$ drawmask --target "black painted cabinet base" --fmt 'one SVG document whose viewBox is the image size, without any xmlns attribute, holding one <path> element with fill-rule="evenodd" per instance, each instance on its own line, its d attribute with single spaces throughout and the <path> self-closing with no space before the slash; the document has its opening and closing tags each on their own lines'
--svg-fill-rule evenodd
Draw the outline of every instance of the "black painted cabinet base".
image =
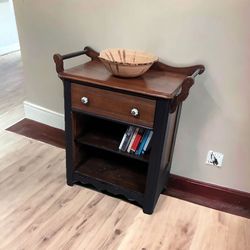
<svg viewBox="0 0 250 250">
<path fill-rule="evenodd" d="M 160 193 L 164 190 L 169 174 L 174 146 L 175 136 L 177 129 L 180 106 L 175 113 L 170 113 L 170 100 L 158 99 L 156 101 L 155 117 L 153 128 L 152 146 L 150 151 L 142 157 L 119 151 L 118 147 L 121 139 L 129 123 L 112 120 L 76 110 L 71 107 L 71 82 L 64 81 L 65 105 L 66 139 L 67 142 L 66 149 L 67 184 L 71 186 L 76 183 L 80 183 L 86 187 L 90 186 L 101 192 L 107 192 L 120 197 L 121 195 L 129 201 L 134 202 L 143 208 L 144 213 L 152 214 Z"/>
</svg>

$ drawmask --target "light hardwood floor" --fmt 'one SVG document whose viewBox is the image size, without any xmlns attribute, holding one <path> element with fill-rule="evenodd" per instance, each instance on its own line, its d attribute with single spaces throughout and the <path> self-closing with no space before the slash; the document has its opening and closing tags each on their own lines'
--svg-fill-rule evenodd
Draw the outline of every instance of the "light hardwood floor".
<svg viewBox="0 0 250 250">
<path fill-rule="evenodd" d="M 25 95 L 24 94 L 23 73 L 23 69 L 21 61 L 21 57 L 20 52 L 16 52 L 9 54 L 0 57 L 0 130 L 6 128 L 20 120 L 24 118 L 24 114 L 23 103 Z"/>
<path fill-rule="evenodd" d="M 8 62 L 7 56 L 3 61 L 0 59 L 0 156 L 0 250 L 28 250 L 47 249 L 56 250 L 81 249 L 91 250 L 120 249 L 129 250 L 146 249 L 181 250 L 190 249 L 199 250 L 206 249 L 222 250 L 226 249 L 237 250 L 250 250 L 250 220 L 211 209 L 166 196 L 161 196 L 154 212 L 151 216 L 144 214 L 140 208 L 115 198 L 78 186 L 68 187 L 65 183 L 65 150 L 3 130 L 7 126 L 23 117 L 22 102 L 23 98 L 22 81 L 22 71 L 20 64 L 20 55 L 14 54 L 8 57 L 16 62 Z M 8 76 L 2 76 L 6 71 Z M 11 78 L 17 81 L 12 82 Z M 12 73 L 17 76 L 12 77 Z"/>
<path fill-rule="evenodd" d="M 144 214 L 140 208 L 126 202 L 94 191 L 89 189 L 77 186 L 70 187 L 65 184 L 65 150 L 6 131 L 1 131 L 0 136 L 0 249 L 8 250 L 25 249 L 50 249 L 54 250 L 61 249 L 122 249 L 126 250 L 135 249 L 193 249 L 197 250 L 206 249 L 222 250 L 226 249 L 250 250 L 250 220 L 218 211 L 166 196 L 161 196 L 154 212 L 151 216 Z"/>
</svg>

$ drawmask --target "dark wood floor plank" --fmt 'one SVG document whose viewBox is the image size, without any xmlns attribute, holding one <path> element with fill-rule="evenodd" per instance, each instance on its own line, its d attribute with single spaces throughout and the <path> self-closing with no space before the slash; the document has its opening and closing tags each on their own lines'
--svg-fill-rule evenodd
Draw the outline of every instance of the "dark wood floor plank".
<svg viewBox="0 0 250 250">
<path fill-rule="evenodd" d="M 51 127 L 47 125 L 40 123 L 34 121 L 29 119 L 24 119 L 5 130 L 9 131 L 14 132 L 21 135 L 47 143 L 61 148 L 65 148 L 65 146 L 64 131 L 56 128 Z"/>
<path fill-rule="evenodd" d="M 245 217 L 250 219 L 250 194 L 236 190 L 218 186 L 194 180 L 179 176 L 174 175 L 170 175 L 170 179 L 166 190 L 163 194 L 171 196 L 208 207 L 233 214 Z M 24 119 L 9 128 L 6 130 L 20 134 L 61 148 L 65 148 L 64 131 L 59 129 L 54 128 L 28 119 Z"/>
</svg>

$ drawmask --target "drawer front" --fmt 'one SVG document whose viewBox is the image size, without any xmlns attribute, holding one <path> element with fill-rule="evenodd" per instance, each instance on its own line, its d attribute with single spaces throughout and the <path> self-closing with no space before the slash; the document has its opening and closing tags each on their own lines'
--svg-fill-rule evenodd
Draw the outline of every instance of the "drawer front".
<svg viewBox="0 0 250 250">
<path fill-rule="evenodd" d="M 127 122 L 130 123 L 149 127 L 153 128 L 154 117 L 156 102 L 155 100 L 115 92 L 87 86 L 72 83 L 71 87 L 72 99 L 72 108 L 109 118 Z M 138 110 L 138 115 L 134 116 L 137 112 L 135 111 Z M 132 109 L 134 111 L 132 115 L 131 113 Z"/>
</svg>

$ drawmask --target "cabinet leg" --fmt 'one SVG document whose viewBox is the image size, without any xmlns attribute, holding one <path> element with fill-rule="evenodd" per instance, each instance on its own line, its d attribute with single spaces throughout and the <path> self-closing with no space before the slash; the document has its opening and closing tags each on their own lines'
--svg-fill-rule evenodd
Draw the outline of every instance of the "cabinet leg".
<svg viewBox="0 0 250 250">
<path fill-rule="evenodd" d="M 73 186 L 74 184 L 75 183 L 71 180 L 67 179 L 67 185 L 69 186 Z"/>
<path fill-rule="evenodd" d="M 155 199 L 149 199 L 151 200 L 146 200 L 144 204 L 143 205 L 143 212 L 147 214 L 151 214 L 155 211 L 154 210 L 156 204 Z"/>
<path fill-rule="evenodd" d="M 145 206 L 143 207 L 143 211 L 144 213 L 149 215 L 153 214 L 154 210 L 154 205 L 152 206 Z"/>
</svg>

